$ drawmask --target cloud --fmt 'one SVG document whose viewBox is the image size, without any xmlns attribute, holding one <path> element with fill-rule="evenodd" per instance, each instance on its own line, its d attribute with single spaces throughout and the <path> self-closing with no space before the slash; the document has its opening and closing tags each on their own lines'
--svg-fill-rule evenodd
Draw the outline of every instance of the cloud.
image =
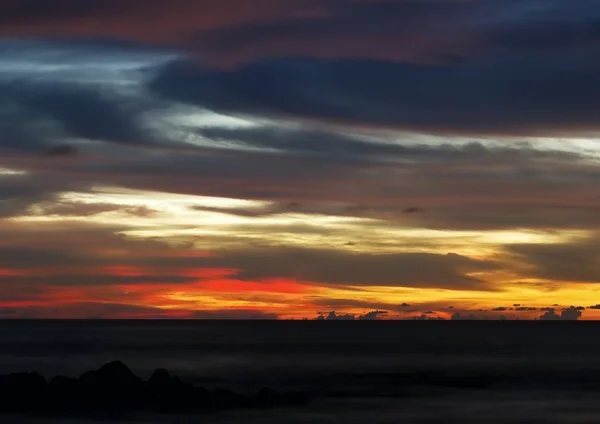
<svg viewBox="0 0 600 424">
<path fill-rule="evenodd" d="M 6 318 L 19 319 L 128 319 L 147 319 L 184 318 L 186 315 L 185 311 L 172 311 L 146 306 L 142 306 L 116 303 L 100 302 L 73 302 L 64 304 L 56 305 L 25 306 L 10 308 L 3 307 L 0 303 L 0 315 Z"/>
<path fill-rule="evenodd" d="M 582 316 L 582 312 L 577 308 L 572 306 L 562 310 L 560 315 L 556 314 L 555 309 L 553 308 L 548 308 L 544 314 L 538 319 L 543 320 L 578 320 Z"/>
<path fill-rule="evenodd" d="M 495 307 L 497 308 L 493 308 L 492 311 L 506 311 L 509 309 L 505 307 Z"/>
<path fill-rule="evenodd" d="M 478 317 L 471 313 L 472 314 L 466 315 L 462 315 L 459 311 L 451 316 L 451 320 L 475 320 L 479 319 Z"/>
<path fill-rule="evenodd" d="M 453 254 L 442 255 L 422 253 L 372 254 L 319 249 L 281 247 L 236 250 L 232 249 L 218 251 L 219 258 L 207 259 L 211 266 L 239 269 L 238 278 L 256 280 L 282 277 L 287 278 L 294 278 L 300 281 L 310 281 L 328 285 L 356 285 L 426 287 L 485 290 L 491 289 L 486 282 L 466 274 L 470 272 L 492 270 L 498 265 L 493 262 L 475 260 L 464 256 Z"/>
<path fill-rule="evenodd" d="M 524 244 L 507 246 L 507 251 L 525 263 L 530 264 L 530 268 L 524 270 L 528 275 L 555 281 L 574 281 L 594 283 L 600 281 L 600 273 L 598 269 L 598 260 L 597 251 L 600 246 L 596 237 L 573 240 L 569 243 L 549 244 Z"/>
<path fill-rule="evenodd" d="M 598 305 L 589 306 L 588 309 L 600 310 L 600 304 L 596 304 Z"/>
<path fill-rule="evenodd" d="M 230 319 L 234 320 L 239 319 L 268 320 L 274 320 L 278 318 L 278 314 L 266 312 L 260 310 L 250 309 L 224 309 L 222 310 L 207 310 L 194 312 L 191 318 L 200 319 Z"/>
<path fill-rule="evenodd" d="M 387 311 L 383 311 L 375 310 L 376 311 L 371 311 L 366 313 L 362 315 L 357 318 L 359 320 L 376 320 L 379 318 L 378 317 L 387 315 L 388 313 Z"/>
<path fill-rule="evenodd" d="M 494 0 L 474 1 L 402 0 L 341 2 L 337 0 L 255 0 L 251 7 L 244 0 L 174 0 L 168 3 L 158 0 L 108 0 L 100 4 L 91 0 L 63 1 L 60 8 L 32 7 L 25 0 L 3 0 L 0 4 L 0 36 L 47 36 L 125 39 L 184 48 L 206 62 L 223 66 L 232 66 L 259 58 L 301 56 L 319 58 L 366 58 L 418 63 L 451 63 L 509 53 L 530 53 L 578 48 L 594 51 L 597 19 L 594 0 L 571 2 L 547 0 Z"/>
<path fill-rule="evenodd" d="M 336 320 L 355 320 L 355 316 L 352 314 L 338 314 L 337 315 L 335 311 L 332 311 L 327 314 L 323 314 L 325 320 L 329 321 Z"/>
<path fill-rule="evenodd" d="M 73 138 L 132 144 L 145 140 L 147 145 L 151 144 L 150 134 L 144 131 L 137 121 L 137 115 L 142 112 L 131 108 L 140 105 L 133 103 L 127 104 L 126 97 L 114 92 L 111 86 L 96 86 L 86 83 L 61 82 L 20 78 L 0 80 L 0 89 L 3 93 L 3 98 L 0 104 L 0 116 L 3 116 L 2 129 L 5 135 L 0 141 L 0 146 L 15 149 L 41 149 L 46 155 L 55 156 L 73 155 L 77 150 L 76 146 L 54 141 L 66 138 Z"/>
<path fill-rule="evenodd" d="M 600 61 L 593 57 L 569 52 L 552 55 L 507 57 L 443 66 L 431 66 L 363 60 L 320 61 L 307 59 L 275 59 L 252 63 L 231 71 L 224 72 L 202 69 L 190 62 L 174 62 L 165 67 L 149 86 L 154 92 L 168 99 L 193 104 L 224 113 L 284 118 L 299 117 L 312 120 L 447 134 L 530 135 L 551 135 L 598 130 L 594 112 L 600 87 L 600 78 L 595 70 L 600 67 Z M 508 96 L 505 86 L 512 87 Z M 309 88 L 319 86 L 318 92 Z M 344 98 L 343 104 L 338 102 L 338 98 Z"/>
</svg>

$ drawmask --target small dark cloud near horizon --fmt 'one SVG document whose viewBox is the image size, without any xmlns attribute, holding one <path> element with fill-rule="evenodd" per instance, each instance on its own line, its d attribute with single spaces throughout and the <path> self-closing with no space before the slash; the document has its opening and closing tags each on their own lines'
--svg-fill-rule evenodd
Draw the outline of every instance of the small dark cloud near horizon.
<svg viewBox="0 0 600 424">
<path fill-rule="evenodd" d="M 581 310 L 576 307 L 572 306 L 562 310 L 559 316 L 554 308 L 544 308 L 540 309 L 547 311 L 538 318 L 541 320 L 563 320 L 568 321 L 573 320 L 577 320 L 581 318 L 582 314 Z"/>
<path fill-rule="evenodd" d="M 599 310 L 600 310 L 600 304 L 595 304 L 597 305 L 589 306 L 588 305 L 588 309 Z"/>
<path fill-rule="evenodd" d="M 316 320 L 334 321 L 344 320 L 342 321 L 367 320 L 375 320 L 379 317 L 388 315 L 390 313 L 387 311 L 376 310 L 368 312 L 361 315 L 347 314 L 339 314 L 334 311 L 327 313 L 319 313 Z"/>
<path fill-rule="evenodd" d="M 425 209 L 417 207 L 407 207 L 409 208 L 405 208 L 403 211 L 404 214 L 411 214 L 422 213 L 426 210 Z"/>
</svg>

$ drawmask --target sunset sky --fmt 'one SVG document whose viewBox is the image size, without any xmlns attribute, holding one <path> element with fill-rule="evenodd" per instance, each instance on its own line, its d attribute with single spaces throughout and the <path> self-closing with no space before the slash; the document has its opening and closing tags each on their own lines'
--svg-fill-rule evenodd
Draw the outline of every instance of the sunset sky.
<svg viewBox="0 0 600 424">
<path fill-rule="evenodd" d="M 372 318 L 599 319 L 600 311 L 600 4 L 591 0 L 0 0 L 0 318 L 318 318 Z"/>
</svg>

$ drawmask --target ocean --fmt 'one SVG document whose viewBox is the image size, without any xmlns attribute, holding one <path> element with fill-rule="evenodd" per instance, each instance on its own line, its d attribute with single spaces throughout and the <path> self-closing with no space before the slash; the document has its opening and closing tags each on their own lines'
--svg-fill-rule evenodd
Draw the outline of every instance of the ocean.
<svg viewBox="0 0 600 424">
<path fill-rule="evenodd" d="M 467 322 L 357 321 L 0 321 L 0 374 L 36 370 L 49 378 L 59 374 L 75 376 L 114 360 L 123 360 L 138 376 L 147 379 L 155 368 L 166 368 L 183 380 L 209 389 L 228 388 L 239 392 L 252 393 L 265 386 L 280 390 L 303 390 L 315 394 L 315 399 L 309 406 L 263 411 L 228 411 L 195 416 L 129 416 L 113 422 L 170 423 L 411 423 L 600 423 L 600 322 L 473 321 Z M 12 416 L 1 420 L 8 423 L 83 422 Z"/>
</svg>

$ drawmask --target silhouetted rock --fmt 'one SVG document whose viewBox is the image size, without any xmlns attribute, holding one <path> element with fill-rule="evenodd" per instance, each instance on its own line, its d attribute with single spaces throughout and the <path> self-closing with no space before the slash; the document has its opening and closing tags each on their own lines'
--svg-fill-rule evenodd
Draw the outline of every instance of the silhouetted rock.
<svg viewBox="0 0 600 424">
<path fill-rule="evenodd" d="M 138 377 L 123 363 L 119 361 L 114 361 L 103 366 L 99 369 L 95 371 L 96 378 L 99 385 L 111 386 L 123 386 L 140 385 L 143 381 Z"/>
<path fill-rule="evenodd" d="M 155 387 L 167 387 L 173 383 L 172 378 L 169 372 L 165 369 L 156 369 L 150 378 L 148 382 L 150 386 Z"/>
<path fill-rule="evenodd" d="M 281 399 L 278 393 L 271 389 L 267 388 L 263 388 L 258 391 L 256 398 L 256 402 L 257 406 L 264 407 L 270 407 L 279 405 L 281 403 Z"/>
<path fill-rule="evenodd" d="M 11 412 L 20 411 L 26 409 L 34 411 L 38 409 L 41 402 L 45 396 L 47 386 L 44 377 L 39 374 L 35 373 L 15 373 L 3 376 L 0 376 L 0 411 Z"/>
<path fill-rule="evenodd" d="M 23 373 L 0 376 L 0 412 L 10 412 L 90 415 L 129 411 L 152 411 L 164 413 L 179 413 L 202 412 L 236 408 L 268 408 L 287 405 L 303 405 L 310 399 L 306 394 L 298 393 L 281 394 L 269 388 L 262 389 L 254 396 L 250 397 L 239 394 L 227 389 L 218 389 L 210 392 L 204 388 L 182 382 L 177 376 L 172 376 L 166 369 L 157 369 L 147 382 L 142 381 L 123 362 L 116 361 L 107 364 L 96 370 L 84 372 L 78 379 L 65 376 L 56 376 L 48 384 L 42 375 L 35 373 Z"/>
</svg>

